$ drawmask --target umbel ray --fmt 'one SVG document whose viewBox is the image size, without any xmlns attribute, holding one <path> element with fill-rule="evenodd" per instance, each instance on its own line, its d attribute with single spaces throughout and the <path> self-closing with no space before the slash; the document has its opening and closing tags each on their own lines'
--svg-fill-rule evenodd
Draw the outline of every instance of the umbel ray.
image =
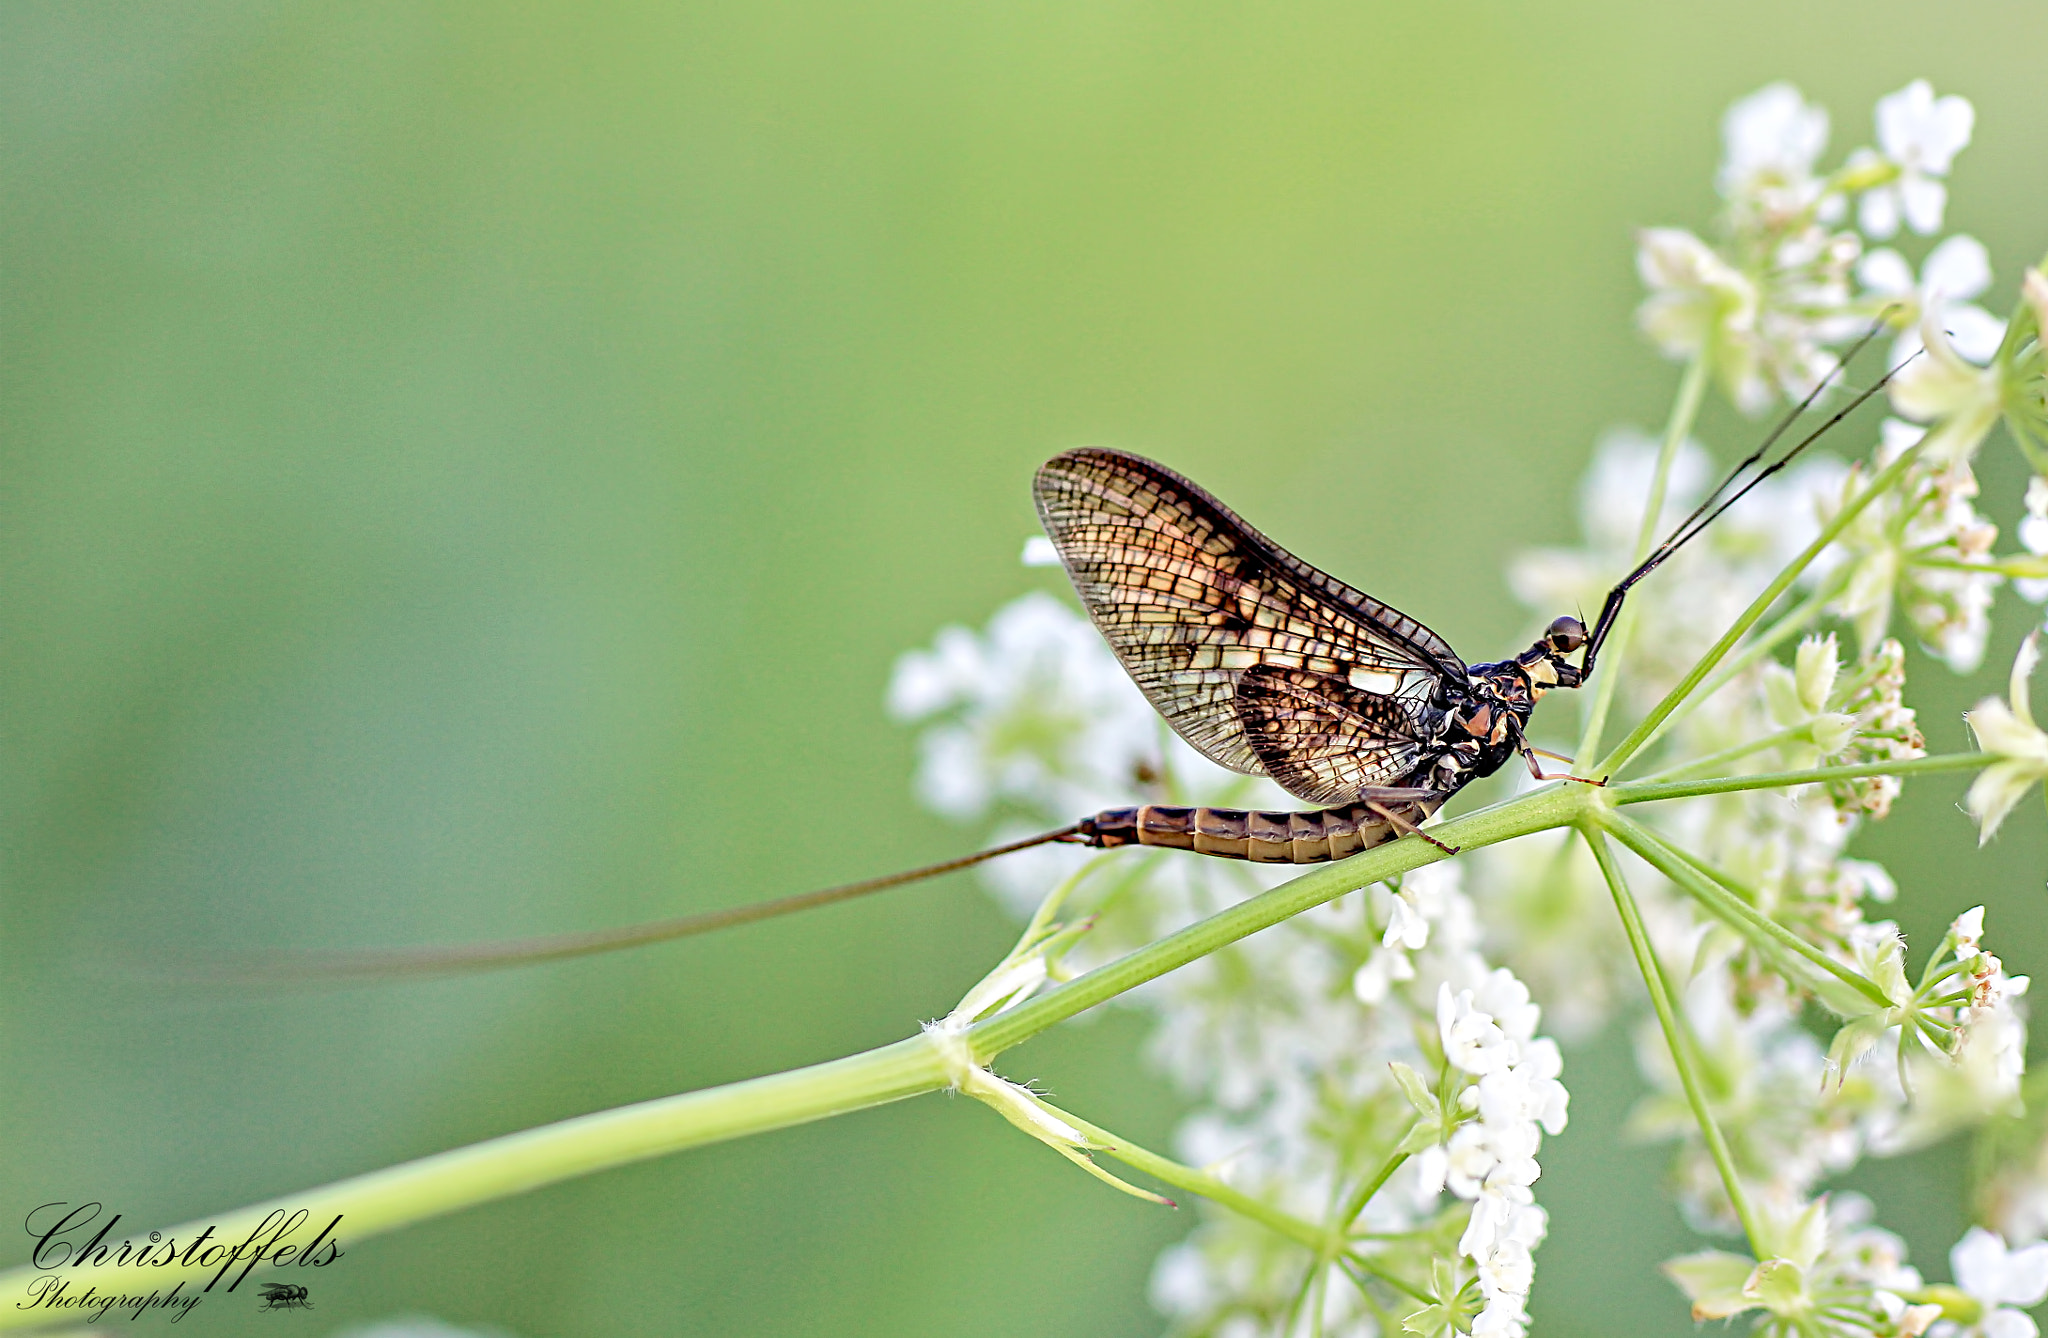
<svg viewBox="0 0 2048 1338">
<path fill-rule="evenodd" d="M 1468 665 L 1430 628 L 1288 553 L 1194 483 L 1154 462 L 1120 451 L 1090 448 L 1064 452 L 1040 466 L 1033 485 L 1038 514 L 1088 613 L 1138 687 L 1176 733 L 1209 759 L 1240 773 L 1268 777 L 1315 808 L 1293 812 L 1151 805 L 1104 810 L 1063 828 L 923 868 L 832 888 L 633 926 L 496 943 L 273 955 L 230 974 L 276 979 L 446 973 L 577 956 L 704 933 L 849 899 L 966 868 L 1026 848 L 1057 842 L 1093 847 L 1154 846 L 1264 863 L 1303 864 L 1339 859 L 1404 836 L 1439 843 L 1421 826 L 1465 786 L 1521 756 L 1538 779 L 1603 784 L 1605 778 L 1545 775 L 1526 736 L 1531 715 L 1546 692 L 1586 685 L 1631 589 L 1743 497 L 1884 387 L 1896 367 L 1772 460 L 1766 457 L 1833 379 L 1823 379 L 1606 598 L 1590 631 L 1577 616 L 1561 615 L 1529 649 L 1500 662 Z M 1845 353 L 1837 372 L 1883 328 L 1881 324 Z"/>
</svg>

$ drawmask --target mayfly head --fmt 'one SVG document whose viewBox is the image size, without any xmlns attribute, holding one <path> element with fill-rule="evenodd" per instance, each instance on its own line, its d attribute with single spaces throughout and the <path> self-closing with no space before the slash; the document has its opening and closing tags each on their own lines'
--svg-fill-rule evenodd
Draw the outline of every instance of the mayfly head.
<svg viewBox="0 0 2048 1338">
<path fill-rule="evenodd" d="M 1581 669 L 1567 658 L 1580 650 L 1587 642 L 1587 630 L 1581 619 L 1565 614 L 1554 620 L 1541 639 L 1513 661 L 1527 680 L 1532 701 L 1538 699 L 1551 688 L 1577 688 L 1582 680 Z"/>
</svg>

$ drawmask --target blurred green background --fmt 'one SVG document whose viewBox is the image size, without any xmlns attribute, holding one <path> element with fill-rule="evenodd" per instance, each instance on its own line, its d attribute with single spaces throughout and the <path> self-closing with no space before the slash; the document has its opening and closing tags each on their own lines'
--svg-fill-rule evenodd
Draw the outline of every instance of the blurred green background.
<svg viewBox="0 0 2048 1338">
<path fill-rule="evenodd" d="M 1525 627 L 1498 574 L 1516 548 L 1572 536 L 1575 479 L 1604 427 L 1659 419 L 1677 378 L 1633 334 L 1632 227 L 1708 220 L 1721 109 L 1769 79 L 1791 78 L 1835 113 L 1835 152 L 1868 140 L 1871 102 L 1918 75 L 1975 100 L 1980 127 L 1955 176 L 1950 222 L 1990 245 L 2001 307 L 2048 240 L 2042 5 L 1222 4 L 769 4 L 746 6 L 18 3 L 0 10 L 5 179 L 0 474 L 0 961 L 0 1221 L 48 1200 L 102 1199 L 137 1223 L 182 1220 L 538 1122 L 829 1057 L 895 1039 L 946 1008 L 1007 943 L 1011 926 L 964 878 L 696 943 L 476 979 L 263 995 L 166 990 L 107 971 L 108 958 L 239 948 L 450 941 L 625 923 L 888 871 L 973 846 L 910 799 L 911 740 L 879 705 L 893 658 L 947 621 L 974 621 L 1049 575 L 1017 566 L 1034 463 L 1083 442 L 1144 450 L 1195 476 L 1297 551 L 1427 619 L 1475 659 L 1511 650 Z M 187 1324 L 231 1334 L 420 1311 L 521 1334 L 1147 1334 L 1150 1260 L 1194 1221 L 1114 1195 L 966 1102 L 934 1097 L 592 1178 L 362 1244 L 316 1283 L 314 1315 L 256 1317 L 254 1301 L 207 1304 Z M 1635 1080 L 1613 1034 L 1571 1053 L 1572 1128 L 1548 1148 L 1540 1196 L 1555 1214 L 1534 1300 L 1539 1333 L 1681 1334 L 1693 1327 L 1652 1263 L 1691 1241 L 1654 1189 L 1665 1152 L 1619 1142 Z M 1981 856 L 1948 778 L 1916 782 L 1895 821 L 1861 842 L 1909 888 L 1899 918 L 1921 935 L 1979 899 L 2015 969 L 2048 970 L 2048 835 L 2031 807 Z M 1165 1146 L 1177 1099 L 1137 1065 L 1140 1023 L 1114 1015 L 1042 1038 L 1004 1061 L 1105 1125 Z M 1961 1226 L 1955 1145 L 1857 1174 L 1933 1277 Z M 1914 691 L 1935 746 L 1961 746 L 1960 710 L 2000 680 L 2025 616 L 2007 595 L 1989 669 L 1966 684 L 1920 662 Z M 1998 438 L 1983 470 L 1993 518 L 2016 518 L 2019 470 Z M 1717 411 L 1704 432 L 1725 453 L 1748 429 Z"/>
</svg>

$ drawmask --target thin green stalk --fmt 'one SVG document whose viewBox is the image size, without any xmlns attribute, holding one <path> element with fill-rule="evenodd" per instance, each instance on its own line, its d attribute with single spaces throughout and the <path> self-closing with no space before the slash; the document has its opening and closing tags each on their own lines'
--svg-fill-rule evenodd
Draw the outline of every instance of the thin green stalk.
<svg viewBox="0 0 2048 1338">
<path fill-rule="evenodd" d="M 1668 418 L 1643 515 L 1631 567 L 1640 564 L 1652 548 L 1665 501 L 1672 465 L 1699 412 L 1709 378 L 1710 360 L 1704 348 L 1689 364 Z M 1609 635 L 1606 653 L 1609 671 L 1595 687 L 1575 756 L 1588 759 L 1594 755 L 1614 698 L 1620 676 L 1617 670 L 1625 657 L 1632 634 L 1635 605 L 1625 605 Z"/>
<path fill-rule="evenodd" d="M 1335 1232 L 1342 1238 L 1348 1238 L 1349 1229 L 1373 1197 L 1408 1158 L 1409 1154 L 1397 1151 L 1391 1153 L 1374 1176 L 1360 1185 L 1341 1208 L 1335 1219 Z M 1412 1123 L 1395 1146 L 1405 1140 L 1413 1127 Z"/>
<path fill-rule="evenodd" d="M 1625 739 L 1601 761 L 1591 775 L 1611 775 L 1645 745 L 1665 720 L 1692 693 L 1799 577 L 1863 510 L 1892 487 L 1916 461 L 1919 449 L 1917 445 L 1906 449 L 1874 477 L 1869 485 L 1843 507 L 1801 554 L 1780 573 L 1686 675 Z"/>
<path fill-rule="evenodd" d="M 1355 1258 L 1348 1256 L 1338 1262 L 1354 1285 L 1361 1300 L 1370 1312 L 1375 1323 L 1377 1332 L 1385 1334 L 1398 1334 L 1402 1331 L 1396 1319 L 1376 1300 L 1367 1284 L 1369 1276 L 1357 1267 Z"/>
<path fill-rule="evenodd" d="M 1915 556 L 1910 565 L 1926 569 L 1954 571 L 1976 574 L 1990 573 L 2017 579 L 2040 579 L 2048 576 L 2048 558 L 2022 554 L 1994 560 L 1974 562 L 1927 556 Z"/>
<path fill-rule="evenodd" d="M 1344 1257 L 1348 1262 L 1367 1275 L 1425 1304 L 1435 1303 L 1438 1299 L 1378 1267 L 1373 1264 L 1368 1257 L 1353 1253 Z"/>
<path fill-rule="evenodd" d="M 1599 825 L 1587 822 L 1579 827 L 1607 882 L 1689 1104 L 1737 1216 L 1754 1251 L 1760 1252 L 1760 1234 L 1730 1151 L 1708 1105 L 1692 1052 L 1680 1025 L 1680 1002 L 1649 940 L 1638 907 Z"/>
<path fill-rule="evenodd" d="M 1320 1260 L 1311 1260 L 1304 1269 L 1300 1284 L 1296 1289 L 1288 1307 L 1282 1329 L 1285 1333 L 1295 1333 L 1298 1318 L 1317 1279 L 1325 1270 Z"/>
<path fill-rule="evenodd" d="M 1641 778 L 1641 782 L 1648 783 L 1679 779 L 1695 772 L 1716 770 L 1728 764 L 1786 743 L 1811 740 L 1811 721 L 1770 733 L 1718 752 L 1687 761 Z"/>
<path fill-rule="evenodd" d="M 1731 657 L 1703 684 L 1669 713 L 1635 751 L 1638 756 L 1663 738 L 1671 728 L 1691 714 L 1756 662 L 1769 654 L 1786 640 L 1810 626 L 1846 585 L 1846 572 L 1830 578 L 1829 582 L 1747 643 L 1741 651 Z"/>
<path fill-rule="evenodd" d="M 1779 788 L 1883 776 L 1906 776 L 1975 770 L 1998 760 L 1995 755 L 1976 752 L 1772 773 L 1671 782 L 1633 781 L 1608 786 L 1602 793 L 1609 802 L 1619 805 L 1768 788 Z"/>
<path fill-rule="evenodd" d="M 1739 894 L 1739 884 L 1653 832 L 1611 809 L 1598 817 L 1603 828 L 1738 931 L 1763 944 L 1790 953 L 1837 978 L 1881 1007 L 1892 1003 L 1877 985 L 1846 965 L 1836 961 L 1765 914 Z"/>
</svg>

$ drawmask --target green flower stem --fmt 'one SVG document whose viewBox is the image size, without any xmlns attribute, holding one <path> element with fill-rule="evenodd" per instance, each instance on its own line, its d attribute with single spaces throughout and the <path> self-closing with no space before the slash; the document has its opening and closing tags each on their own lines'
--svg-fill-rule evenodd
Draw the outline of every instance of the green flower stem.
<svg viewBox="0 0 2048 1338">
<path fill-rule="evenodd" d="M 1688 366 L 1668 418 L 1646 502 L 1631 567 L 1641 563 L 1652 549 L 1668 488 L 1670 473 L 1678 451 L 1695 422 L 1709 379 L 1711 360 L 1703 348 Z M 1625 605 L 1609 635 L 1606 653 L 1610 671 L 1595 687 L 1574 757 L 1591 758 L 1600 740 L 1620 676 L 1616 670 L 1625 657 L 1632 633 L 1635 605 Z"/>
<path fill-rule="evenodd" d="M 1369 1311 L 1376 1325 L 1376 1333 L 1397 1335 L 1403 1332 L 1400 1322 L 1378 1303 L 1367 1284 L 1368 1276 L 1348 1258 L 1339 1262 L 1356 1287 L 1357 1293 Z"/>
<path fill-rule="evenodd" d="M 186 1244 L 211 1225 L 212 1243 L 232 1245 L 248 1238 L 271 1212 L 306 1210 L 308 1225 L 289 1241 L 305 1241 L 337 1214 L 343 1219 L 336 1233 L 345 1250 L 365 1238 L 473 1205 L 519 1194 L 553 1183 L 677 1151 L 878 1105 L 947 1086 L 946 1072 L 937 1049 L 920 1035 L 864 1053 L 792 1071 L 594 1113 L 463 1147 L 165 1230 L 164 1237 Z M 23 1329 L 77 1321 L 72 1311 L 35 1309 L 31 1285 L 47 1271 L 26 1265 L 0 1274 L 0 1329 Z M 220 1255 L 204 1266 L 195 1261 L 149 1268 L 149 1284 L 166 1290 L 181 1281 L 198 1291 L 224 1266 Z M 272 1271 L 266 1262 L 250 1272 L 251 1288 Z M 232 1272 L 212 1290 L 222 1295 L 236 1274 Z"/>
<path fill-rule="evenodd" d="M 1942 755 L 1912 759 L 1739 776 L 1663 782 L 1644 781 L 1626 782 L 1606 787 L 1604 797 L 1614 804 L 1620 805 L 1768 788 L 1780 788 L 1883 776 L 1905 776 L 1974 770 L 1998 761 L 1995 755 L 1980 752 Z"/>
<path fill-rule="evenodd" d="M 1041 1102 L 1053 1113 L 1087 1135 L 1104 1153 L 1166 1184 L 1205 1197 L 1319 1253 L 1327 1248 L 1331 1233 L 1316 1224 L 1300 1219 L 1235 1189 L 1218 1178 L 1149 1151 L 1049 1103 Z"/>
<path fill-rule="evenodd" d="M 1754 1252 L 1759 1252 L 1759 1232 L 1730 1151 L 1707 1104 L 1694 1054 L 1681 1028 L 1681 1004 L 1651 945 L 1637 905 L 1599 823 L 1583 823 L 1580 829 L 1609 887 L 1688 1102 L 1735 1211 Z"/>
<path fill-rule="evenodd" d="M 1353 1254 L 1346 1256 L 1346 1261 L 1360 1272 L 1391 1287 L 1418 1301 L 1426 1303 L 1434 1302 L 1437 1298 L 1371 1263 L 1368 1257 Z"/>
<path fill-rule="evenodd" d="M 1301 1280 L 1295 1290 L 1280 1328 L 1282 1332 L 1292 1334 L 1297 1331 L 1299 1319 L 1304 1307 L 1308 1304 L 1318 1278 L 1324 1275 L 1326 1271 L 1318 1261 L 1311 1261 L 1303 1270 Z M 1309 1338 L 1316 1338 L 1312 1333 Z"/>
<path fill-rule="evenodd" d="M 1991 573 L 2013 578 L 2028 579 L 2048 578 L 2048 557 L 2021 554 L 1979 562 L 1969 562 L 1933 557 L 1916 557 L 1911 565 L 1922 568 L 1982 574 Z"/>
<path fill-rule="evenodd" d="M 1767 949 L 1785 951 L 1832 975 L 1882 1008 L 1893 1003 L 1874 982 L 1834 959 L 1761 912 L 1752 901 L 1744 897 L 1739 884 L 1620 813 L 1609 810 L 1598 815 L 1603 828 L 1739 932 Z"/>
<path fill-rule="evenodd" d="M 1612 774 L 1647 743 L 1666 718 L 1683 703 L 1822 552 L 1875 500 L 1893 487 L 1918 459 L 1918 444 L 1905 450 L 1874 477 L 1856 497 L 1843 506 L 1802 553 L 1783 569 L 1687 674 L 1624 740 L 1588 774 L 1599 776 Z"/>
<path fill-rule="evenodd" d="M 1351 1227 L 1370 1201 L 1408 1158 L 1410 1154 L 1398 1151 L 1391 1152 L 1374 1176 L 1360 1185 L 1341 1208 L 1335 1218 L 1337 1235 L 1347 1238 Z M 1405 1141 L 1414 1126 L 1410 1125 L 1408 1130 L 1404 1130 L 1401 1141 Z"/>
<path fill-rule="evenodd" d="M 1676 780 L 1698 772 L 1718 770 L 1733 762 L 1784 744 L 1811 741 L 1812 721 L 1807 721 L 1759 737 L 1718 752 L 1687 761 L 1641 778 L 1641 782 L 1648 783 Z"/>
<path fill-rule="evenodd" d="M 1821 588 L 1747 643 L 1742 650 L 1725 661 L 1707 681 L 1675 707 L 1645 739 L 1636 751 L 1638 755 L 1662 739 L 1669 730 L 1705 703 L 1754 664 L 1793 636 L 1807 629 L 1847 585 L 1845 571 L 1835 575 Z"/>
</svg>

